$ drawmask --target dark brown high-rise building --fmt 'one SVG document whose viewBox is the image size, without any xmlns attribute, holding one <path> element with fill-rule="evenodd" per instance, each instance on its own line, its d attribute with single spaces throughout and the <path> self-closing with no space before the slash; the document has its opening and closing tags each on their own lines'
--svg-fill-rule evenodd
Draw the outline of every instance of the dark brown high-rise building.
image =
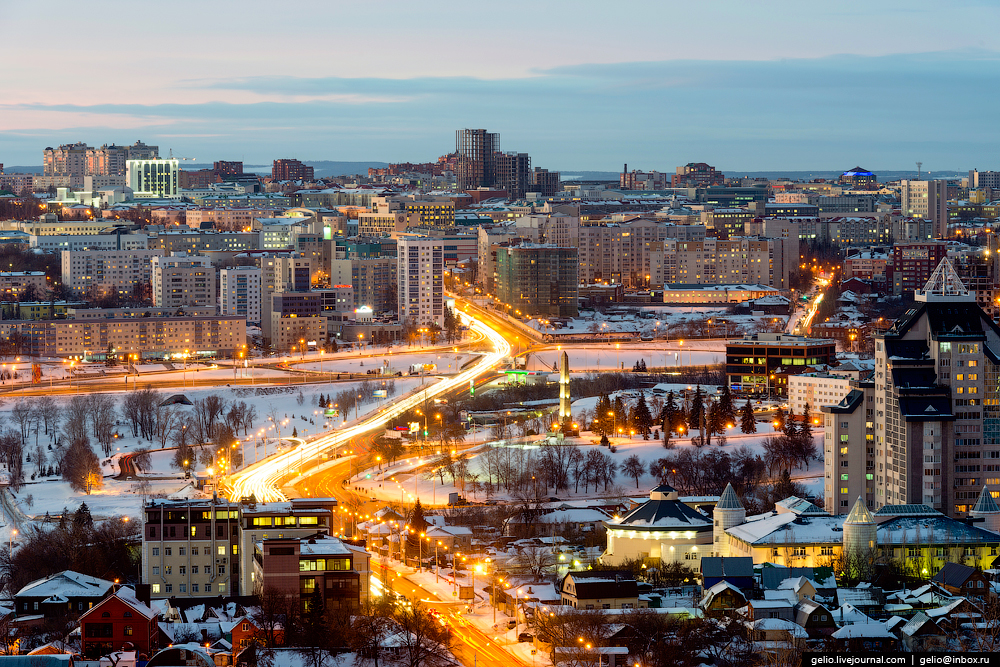
<svg viewBox="0 0 1000 667">
<path fill-rule="evenodd" d="M 272 180 L 278 181 L 299 180 L 310 181 L 314 180 L 314 168 L 306 165 L 296 159 L 279 159 L 273 161 L 272 170 Z"/>
<path fill-rule="evenodd" d="M 725 184 L 725 178 L 723 173 L 719 172 L 713 167 L 705 163 L 689 163 L 681 167 L 677 167 L 676 173 L 672 175 L 670 187 L 697 187 L 720 186 Z"/>
<path fill-rule="evenodd" d="M 215 161 L 213 164 L 213 172 L 217 175 L 221 176 L 228 175 L 243 175 L 243 161 Z"/>
<path fill-rule="evenodd" d="M 530 156 L 526 153 L 508 152 L 506 153 L 498 153 L 494 156 L 495 172 L 495 187 L 505 190 L 511 199 L 521 199 L 525 197 L 525 193 L 530 190 L 533 183 L 530 162 Z"/>
<path fill-rule="evenodd" d="M 472 190 L 482 187 L 494 187 L 496 179 L 495 166 L 495 157 L 499 149 L 500 139 L 499 133 L 491 133 L 483 129 L 463 129 L 456 131 L 456 150 L 458 154 L 458 160 L 456 177 L 459 190 Z"/>
<path fill-rule="evenodd" d="M 537 192 L 543 197 L 550 197 L 555 195 L 560 189 L 560 173 L 547 170 L 542 168 L 536 167 L 533 173 L 533 186 L 532 191 Z"/>
</svg>

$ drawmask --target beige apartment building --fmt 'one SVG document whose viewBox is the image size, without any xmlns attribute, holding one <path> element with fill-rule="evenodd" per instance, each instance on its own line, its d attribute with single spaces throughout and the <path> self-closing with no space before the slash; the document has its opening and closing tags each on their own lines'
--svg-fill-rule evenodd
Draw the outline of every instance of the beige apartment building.
<svg viewBox="0 0 1000 667">
<path fill-rule="evenodd" d="M 163 250 L 133 250 L 121 251 L 113 250 L 65 251 L 61 252 L 62 283 L 76 296 L 83 296 L 93 291 L 101 297 L 115 292 L 122 296 L 130 296 L 138 285 L 146 283 L 152 284 L 152 258 L 163 256 Z"/>
<path fill-rule="evenodd" d="M 216 273 L 209 257 L 193 256 L 183 253 L 175 253 L 167 257 L 161 256 L 151 256 L 153 300 L 155 306 L 170 308 L 186 306 L 195 306 L 216 305 Z"/>
</svg>

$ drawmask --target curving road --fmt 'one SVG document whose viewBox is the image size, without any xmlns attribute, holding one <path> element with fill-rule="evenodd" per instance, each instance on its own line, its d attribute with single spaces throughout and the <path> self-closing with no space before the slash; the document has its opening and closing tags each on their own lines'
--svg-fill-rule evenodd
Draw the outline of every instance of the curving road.
<svg viewBox="0 0 1000 667">
<path fill-rule="evenodd" d="M 485 324 L 464 313 L 460 314 L 472 330 L 487 340 L 493 348 L 492 352 L 485 353 L 478 362 L 459 374 L 441 380 L 437 383 L 401 399 L 351 426 L 328 433 L 286 452 L 273 456 L 225 479 L 225 492 L 228 497 L 235 500 L 252 495 L 260 502 L 282 501 L 286 499 L 280 488 L 281 480 L 302 463 L 314 461 L 324 454 L 374 430 L 382 428 L 392 419 L 420 405 L 425 401 L 473 382 L 479 375 L 492 369 L 510 355 L 511 347 L 502 335 Z"/>
</svg>

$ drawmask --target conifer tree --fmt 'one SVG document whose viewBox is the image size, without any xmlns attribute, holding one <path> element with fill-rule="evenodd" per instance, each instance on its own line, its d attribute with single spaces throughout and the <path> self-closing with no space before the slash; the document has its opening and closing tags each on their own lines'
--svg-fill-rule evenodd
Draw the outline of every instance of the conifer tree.
<svg viewBox="0 0 1000 667">
<path fill-rule="evenodd" d="M 741 410 L 741 431 L 745 434 L 757 433 L 756 420 L 751 402 L 750 402 L 749 398 Z"/>
</svg>

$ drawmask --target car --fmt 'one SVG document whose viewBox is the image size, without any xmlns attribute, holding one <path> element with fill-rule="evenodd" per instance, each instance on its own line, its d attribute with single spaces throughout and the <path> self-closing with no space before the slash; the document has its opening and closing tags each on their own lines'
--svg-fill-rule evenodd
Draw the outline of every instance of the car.
<svg viewBox="0 0 1000 667">
<path fill-rule="evenodd" d="M 508 623 L 508 629 L 515 629 L 517 626 L 517 621 L 515 620 L 509 620 Z"/>
<path fill-rule="evenodd" d="M 527 632 L 523 632 L 518 635 L 518 642 L 533 642 L 534 638 L 532 634 Z"/>
</svg>

